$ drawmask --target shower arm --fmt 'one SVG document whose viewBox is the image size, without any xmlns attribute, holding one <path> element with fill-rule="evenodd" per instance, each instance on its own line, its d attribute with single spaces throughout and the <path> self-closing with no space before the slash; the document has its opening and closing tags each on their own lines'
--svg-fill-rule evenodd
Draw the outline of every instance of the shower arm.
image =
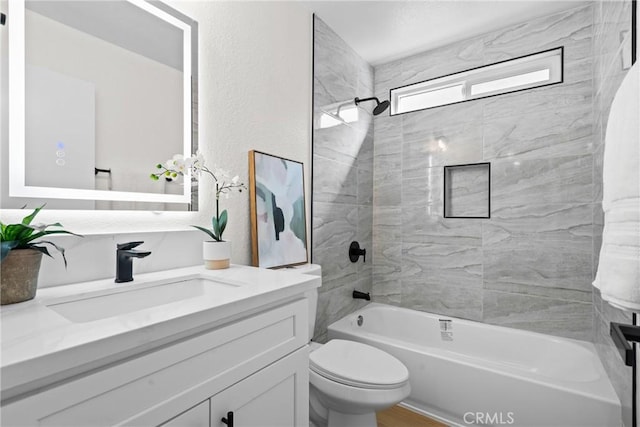
<svg viewBox="0 0 640 427">
<path fill-rule="evenodd" d="M 357 105 L 362 102 L 368 101 L 375 100 L 377 104 L 380 104 L 380 102 L 378 98 L 376 97 L 370 97 L 362 99 L 356 97 L 354 100 L 355 104 Z"/>
<path fill-rule="evenodd" d="M 380 114 L 386 110 L 389 107 L 390 103 L 388 100 L 386 100 L 382 102 L 376 97 L 370 97 L 362 99 L 356 97 L 354 100 L 355 105 L 357 106 L 361 103 L 367 101 L 375 101 L 376 105 L 373 110 L 373 115 L 376 116 Z"/>
</svg>

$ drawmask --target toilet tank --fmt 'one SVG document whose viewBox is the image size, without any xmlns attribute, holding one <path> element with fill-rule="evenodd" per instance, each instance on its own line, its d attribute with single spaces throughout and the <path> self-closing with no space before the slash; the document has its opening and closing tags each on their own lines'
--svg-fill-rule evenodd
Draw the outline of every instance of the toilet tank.
<svg viewBox="0 0 640 427">
<path fill-rule="evenodd" d="M 309 333 L 309 341 L 313 337 L 315 326 L 317 309 L 318 293 L 318 288 L 315 288 L 306 292 L 305 295 L 309 302 L 309 317 L 308 321 Z M 321 266 L 317 264 L 303 264 L 305 265 L 295 266 L 291 270 L 298 273 L 318 276 L 322 277 Z"/>
</svg>

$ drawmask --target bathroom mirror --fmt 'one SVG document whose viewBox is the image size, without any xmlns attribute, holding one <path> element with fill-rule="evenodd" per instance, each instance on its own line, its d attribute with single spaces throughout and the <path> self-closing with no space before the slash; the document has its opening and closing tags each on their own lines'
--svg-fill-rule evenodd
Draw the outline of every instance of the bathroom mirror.
<svg viewBox="0 0 640 427">
<path fill-rule="evenodd" d="M 156 165 L 179 153 L 187 156 L 196 151 L 197 140 L 195 131 L 197 78 L 197 23 L 179 12 L 158 1 L 132 0 L 94 1 L 90 0 L 9 0 L 8 8 L 9 94 L 8 176 L 3 163 L 3 181 L 8 181 L 8 193 L 3 187 L 2 208 L 17 208 L 46 201 L 49 207 L 68 209 L 165 210 L 193 210 L 197 208 L 197 193 L 188 179 L 154 181 L 149 178 Z"/>
</svg>

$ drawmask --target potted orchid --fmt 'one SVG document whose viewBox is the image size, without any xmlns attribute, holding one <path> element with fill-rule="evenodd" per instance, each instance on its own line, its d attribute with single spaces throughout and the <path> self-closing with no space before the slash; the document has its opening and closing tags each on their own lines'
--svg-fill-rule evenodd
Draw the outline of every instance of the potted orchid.
<svg viewBox="0 0 640 427">
<path fill-rule="evenodd" d="M 212 219 L 212 229 L 194 225 L 193 227 L 206 233 L 212 240 L 203 242 L 203 256 L 206 269 L 223 269 L 229 267 L 231 254 L 231 243 L 222 239 L 228 220 L 228 214 L 226 209 L 220 212 L 220 196 L 227 198 L 234 192 L 240 193 L 248 188 L 240 181 L 238 176 L 231 177 L 227 171 L 217 168 L 212 171 L 205 164 L 205 160 L 202 154 L 199 152 L 185 159 L 182 155 L 177 154 L 163 164 L 156 164 L 157 172 L 150 174 L 151 179 L 156 180 L 163 178 L 170 180 L 175 180 L 189 174 L 198 180 L 203 173 L 209 175 L 214 180 L 216 189 L 216 212 Z"/>
</svg>

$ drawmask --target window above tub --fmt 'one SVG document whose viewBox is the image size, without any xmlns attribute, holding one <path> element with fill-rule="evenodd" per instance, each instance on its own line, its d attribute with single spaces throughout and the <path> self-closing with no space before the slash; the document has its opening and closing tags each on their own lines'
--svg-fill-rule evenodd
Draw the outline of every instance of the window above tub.
<svg viewBox="0 0 640 427">
<path fill-rule="evenodd" d="M 496 63 L 401 87 L 390 90 L 391 108 L 390 115 L 395 115 L 462 102 L 528 89 L 562 83 L 563 79 L 563 46 L 529 55 Z"/>
</svg>

